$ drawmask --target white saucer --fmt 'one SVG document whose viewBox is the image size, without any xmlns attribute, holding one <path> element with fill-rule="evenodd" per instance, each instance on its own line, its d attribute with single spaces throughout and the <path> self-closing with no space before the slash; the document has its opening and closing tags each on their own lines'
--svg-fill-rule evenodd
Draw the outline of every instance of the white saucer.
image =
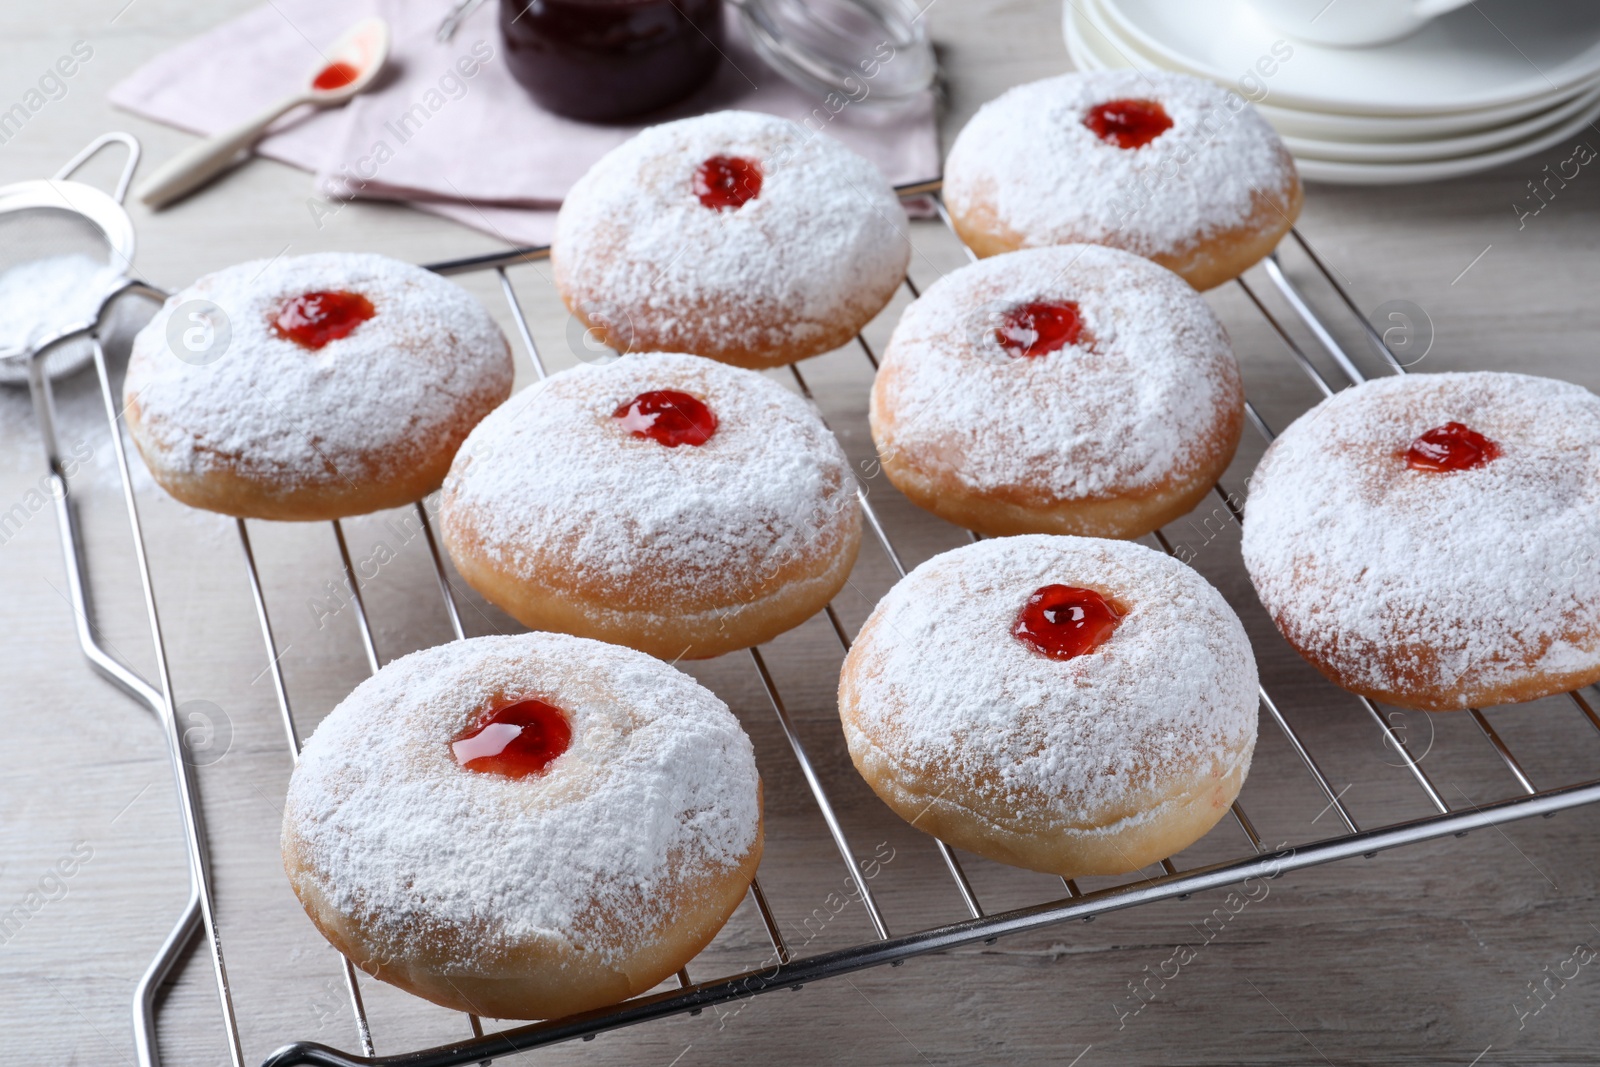
<svg viewBox="0 0 1600 1067">
<path fill-rule="evenodd" d="M 1399 117 L 1349 116 L 1275 106 L 1270 101 L 1256 104 L 1257 109 L 1283 134 L 1350 143 L 1410 143 L 1485 133 L 1544 114 L 1600 88 L 1600 76 L 1577 85 L 1568 95 L 1551 100 L 1541 99 L 1498 108 L 1447 116 Z"/>
<path fill-rule="evenodd" d="M 1408 159 L 1382 155 L 1386 151 L 1409 148 L 1425 154 L 1429 149 L 1414 142 L 1409 145 L 1318 141 L 1310 138 L 1284 137 L 1304 178 L 1343 184 L 1400 184 L 1441 180 L 1479 172 L 1548 148 L 1578 133 L 1600 116 L 1600 86 L 1558 104 L 1524 122 L 1507 124 L 1513 128 L 1509 134 L 1501 127 L 1454 139 L 1461 154 L 1441 157 L 1420 154 Z M 1124 42 L 1118 49 L 1088 19 L 1094 0 L 1069 0 L 1064 9 L 1064 29 L 1069 55 L 1077 69 L 1088 71 L 1111 69 L 1166 69 Z M 1285 112 L 1285 108 L 1262 108 L 1263 112 Z M 1350 158 L 1352 147 L 1366 158 Z M 1091 47 L 1090 42 L 1098 40 L 1100 48 Z"/>
<path fill-rule="evenodd" d="M 1298 158 L 1309 156 L 1331 161 L 1379 163 L 1418 163 L 1478 156 L 1531 139 L 1563 125 L 1574 116 L 1593 113 L 1600 102 L 1600 88 L 1594 88 L 1548 111 L 1522 121 L 1464 136 L 1414 141 L 1405 144 L 1384 142 L 1364 143 L 1307 138 L 1288 134 L 1271 119 L 1289 150 Z"/>
<path fill-rule="evenodd" d="M 1556 128 L 1541 135 L 1494 152 L 1453 159 L 1419 163 L 1391 164 L 1342 162 L 1296 157 L 1296 164 L 1303 178 L 1340 184 L 1383 185 L 1431 182 L 1469 175 L 1494 168 L 1555 146 L 1578 135 L 1600 116 L 1600 104 L 1596 104 Z"/>
<path fill-rule="evenodd" d="M 1261 104 L 1255 105 L 1280 134 L 1293 154 L 1340 162 L 1419 163 L 1480 154 L 1535 137 L 1600 102 L 1599 84 L 1519 121 L 1505 123 L 1454 137 L 1413 137 L 1400 141 L 1385 139 L 1324 138 L 1306 134 L 1300 119 L 1310 113 Z M 1096 0 L 1078 0 L 1077 13 L 1080 19 L 1077 61 L 1101 69 L 1126 67 L 1129 60 L 1137 62 L 1137 69 L 1162 69 L 1125 39 L 1117 39 L 1114 28 L 1097 15 Z"/>
<path fill-rule="evenodd" d="M 1465 113 L 1418 116 L 1379 116 L 1335 114 L 1319 111 L 1309 111 L 1278 104 L 1273 79 L 1260 79 L 1269 94 L 1255 106 L 1282 135 L 1320 140 L 1363 143 L 1384 142 L 1409 143 L 1501 129 L 1513 122 L 1546 113 L 1558 105 L 1570 103 L 1594 88 L 1600 88 L 1600 70 L 1595 75 L 1563 93 Z M 1065 21 L 1076 17 L 1084 46 L 1097 55 L 1103 66 L 1148 69 L 1173 69 L 1158 56 L 1145 51 L 1138 41 L 1123 35 L 1116 20 L 1108 15 L 1097 0 L 1068 0 L 1064 7 Z M 1258 95 L 1236 81 L 1229 84 L 1250 96 Z"/>
<path fill-rule="evenodd" d="M 1340 49 L 1293 40 L 1261 21 L 1243 0 L 1101 0 L 1101 9 L 1117 30 L 1168 69 L 1185 70 L 1231 85 L 1264 58 L 1277 68 L 1267 82 L 1278 106 L 1346 115 L 1396 116 L 1454 115 L 1542 100 L 1549 106 L 1600 74 L 1600 5 L 1590 0 L 1484 0 L 1441 17 L 1406 39 L 1374 48 Z M 1276 62 L 1270 49 L 1280 41 L 1293 50 L 1288 59 Z M 1070 9 L 1084 0 L 1065 0 Z"/>
</svg>

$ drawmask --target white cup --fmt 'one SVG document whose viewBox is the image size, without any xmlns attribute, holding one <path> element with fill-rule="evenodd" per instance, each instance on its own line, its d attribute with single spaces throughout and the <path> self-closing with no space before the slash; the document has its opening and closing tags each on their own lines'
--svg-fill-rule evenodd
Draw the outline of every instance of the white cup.
<svg viewBox="0 0 1600 1067">
<path fill-rule="evenodd" d="M 1433 18 L 1464 5 L 1471 0 L 1247 0 L 1248 5 L 1274 27 L 1301 40 L 1340 47 L 1365 47 L 1394 41 L 1414 33 Z"/>
</svg>

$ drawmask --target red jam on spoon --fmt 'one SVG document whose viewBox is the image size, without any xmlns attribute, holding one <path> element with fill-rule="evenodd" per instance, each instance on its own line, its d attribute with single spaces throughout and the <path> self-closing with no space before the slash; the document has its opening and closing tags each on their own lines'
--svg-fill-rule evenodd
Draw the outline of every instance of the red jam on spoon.
<svg viewBox="0 0 1600 1067">
<path fill-rule="evenodd" d="M 361 71 L 350 63 L 339 61 L 328 64 L 317 74 L 312 83 L 313 88 L 322 91 L 329 91 L 345 87 L 355 81 L 360 75 Z"/>
<path fill-rule="evenodd" d="M 764 175 L 757 161 L 740 157 L 714 156 L 704 161 L 695 172 L 694 190 L 703 206 L 716 210 L 736 210 L 760 194 Z"/>
<path fill-rule="evenodd" d="M 674 390 L 657 390 L 643 393 L 618 407 L 612 414 L 632 436 L 649 438 L 669 448 L 685 444 L 700 446 L 710 439 L 718 425 L 716 417 L 706 404 L 694 396 Z"/>
<path fill-rule="evenodd" d="M 1038 357 L 1079 342 L 1082 331 L 1082 321 L 1077 303 L 1071 302 L 1039 302 L 1020 306 L 1009 311 L 1001 319 L 994 332 L 996 342 L 1009 354 L 1016 357 Z"/>
<path fill-rule="evenodd" d="M 1066 660 L 1092 652 L 1110 638 L 1122 616 L 1102 595 L 1094 590 L 1055 584 L 1041 587 L 1030 596 L 1017 617 L 1012 633 L 1019 640 L 1041 654 L 1053 659 Z"/>
<path fill-rule="evenodd" d="M 361 323 L 374 317 L 376 312 L 372 303 L 364 295 L 345 291 L 313 291 L 291 298 L 282 305 L 272 325 L 278 336 L 313 350 L 321 348 L 331 341 L 347 336 Z"/>
<path fill-rule="evenodd" d="M 493 713 L 474 728 L 463 733 L 450 744 L 456 763 L 468 770 L 496 774 L 515 779 L 541 774 L 570 747 L 572 731 L 566 715 L 559 709 L 540 700 L 527 700 L 512 704 Z"/>
<path fill-rule="evenodd" d="M 1124 149 L 1137 148 L 1148 144 L 1174 125 L 1173 121 L 1159 102 L 1145 99 L 1117 99 L 1097 105 L 1085 113 L 1084 124 L 1101 139 Z"/>
<path fill-rule="evenodd" d="M 1424 432 L 1412 442 L 1405 455 L 1407 465 L 1410 469 L 1440 472 L 1462 471 L 1484 466 L 1501 455 L 1501 448 L 1493 441 L 1462 423 L 1452 421 Z"/>
</svg>

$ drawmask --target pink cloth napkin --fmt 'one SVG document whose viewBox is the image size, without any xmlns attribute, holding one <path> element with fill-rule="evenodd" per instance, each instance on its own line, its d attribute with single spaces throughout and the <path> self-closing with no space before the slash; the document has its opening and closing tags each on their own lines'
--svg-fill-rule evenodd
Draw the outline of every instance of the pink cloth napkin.
<svg viewBox="0 0 1600 1067">
<path fill-rule="evenodd" d="M 317 173 L 308 208 L 315 217 L 336 210 L 341 199 L 354 196 L 405 201 L 518 244 L 548 242 L 557 205 L 592 163 L 641 127 L 577 123 L 540 110 L 508 73 L 496 23 L 496 0 L 484 4 L 446 44 L 434 41 L 434 31 L 448 8 L 447 0 L 274 0 L 156 58 L 113 88 L 112 103 L 152 119 L 208 135 L 226 128 L 283 96 L 316 69 L 323 49 L 353 22 L 373 12 L 388 19 L 395 38 L 389 66 L 378 85 L 340 109 L 288 115 L 258 147 L 258 153 Z M 794 87 L 765 65 L 744 40 L 735 13 L 729 9 L 727 59 L 710 84 L 654 121 L 728 108 L 755 110 L 789 117 L 839 139 L 877 164 L 892 184 L 922 180 L 939 174 L 940 156 L 932 97 L 890 108 L 851 103 L 834 114 L 824 102 Z"/>
</svg>

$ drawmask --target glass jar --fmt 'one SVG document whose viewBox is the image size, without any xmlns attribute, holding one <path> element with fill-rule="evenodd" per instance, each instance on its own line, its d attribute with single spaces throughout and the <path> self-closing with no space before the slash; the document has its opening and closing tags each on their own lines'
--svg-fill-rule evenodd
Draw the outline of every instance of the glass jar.
<svg viewBox="0 0 1600 1067">
<path fill-rule="evenodd" d="M 542 107 L 557 114 L 589 122 L 618 121 L 662 108 L 689 95 L 711 77 L 722 58 L 724 27 L 722 0 L 499 0 L 499 21 L 508 69 Z"/>
</svg>

